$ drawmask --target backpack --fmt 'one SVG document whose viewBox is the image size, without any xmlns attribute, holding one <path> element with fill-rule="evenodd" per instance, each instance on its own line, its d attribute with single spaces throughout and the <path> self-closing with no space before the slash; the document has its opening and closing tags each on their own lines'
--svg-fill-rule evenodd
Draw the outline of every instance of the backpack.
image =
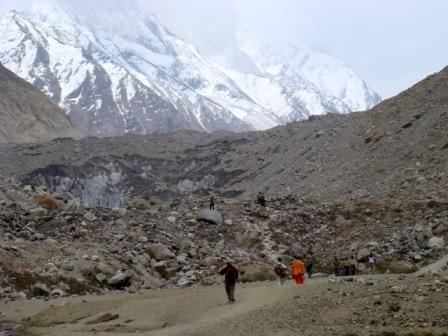
<svg viewBox="0 0 448 336">
<path fill-rule="evenodd" d="M 286 271 L 281 264 L 279 264 L 275 266 L 274 271 L 276 275 L 282 277 L 286 276 Z"/>
</svg>

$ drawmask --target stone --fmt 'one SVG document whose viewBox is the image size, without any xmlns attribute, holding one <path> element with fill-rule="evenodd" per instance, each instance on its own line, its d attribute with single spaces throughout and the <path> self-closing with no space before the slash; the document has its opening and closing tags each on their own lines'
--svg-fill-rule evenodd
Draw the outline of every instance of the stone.
<svg viewBox="0 0 448 336">
<path fill-rule="evenodd" d="M 198 212 L 198 213 L 196 217 L 197 220 L 202 221 L 213 224 L 221 224 L 223 221 L 222 215 L 216 210 L 203 209 Z"/>
<path fill-rule="evenodd" d="M 293 257 L 297 257 L 295 256 L 301 257 L 303 258 L 306 254 L 306 252 L 304 248 L 299 244 L 296 243 L 291 245 L 288 251 L 288 254 Z"/>
<path fill-rule="evenodd" d="M 445 245 L 443 238 L 436 236 L 433 237 L 429 239 L 427 244 L 429 248 L 443 249 Z"/>
<path fill-rule="evenodd" d="M 143 244 L 148 242 L 148 238 L 143 236 L 142 237 L 138 237 L 138 242 Z"/>
<path fill-rule="evenodd" d="M 187 287 L 192 285 L 193 283 L 194 282 L 190 279 L 186 278 L 183 278 L 185 277 L 181 278 L 177 281 L 177 285 L 183 287 Z"/>
<path fill-rule="evenodd" d="M 276 279 L 275 273 L 274 273 L 272 265 L 267 264 L 260 262 L 254 262 L 249 261 L 245 262 L 239 263 L 234 266 L 238 269 L 240 274 L 239 279 L 242 282 L 267 281 L 271 281 Z"/>
<path fill-rule="evenodd" d="M 37 232 L 36 232 L 31 236 L 31 240 L 35 241 L 37 240 L 41 240 L 45 239 L 45 235 L 41 233 Z"/>
<path fill-rule="evenodd" d="M 95 277 L 98 282 L 100 283 L 104 283 L 106 281 L 107 277 L 104 273 L 98 273 Z"/>
<path fill-rule="evenodd" d="M 148 246 L 147 251 L 150 256 L 158 261 L 163 260 L 173 259 L 174 255 L 165 245 L 159 243 L 157 244 L 152 244 Z"/>
<path fill-rule="evenodd" d="M 371 252 L 368 247 L 364 247 L 360 249 L 357 254 L 357 260 L 361 262 L 365 262 L 367 261 L 369 256 Z"/>
<path fill-rule="evenodd" d="M 108 322 L 119 318 L 119 314 L 117 314 L 105 313 L 91 320 L 86 322 L 86 325 L 92 325 L 100 323 Z"/>
<path fill-rule="evenodd" d="M 229 226 L 233 224 L 232 220 L 230 219 L 225 219 L 224 222 L 224 224 L 229 225 Z"/>
<path fill-rule="evenodd" d="M 66 296 L 66 293 L 61 289 L 57 288 L 57 289 L 52 290 L 50 294 L 51 297 L 62 297 Z"/>
<path fill-rule="evenodd" d="M 90 222 L 93 222 L 97 220 L 97 216 L 90 212 L 88 212 L 83 215 L 83 217 L 84 219 Z"/>
<path fill-rule="evenodd" d="M 41 207 L 40 207 L 29 210 L 29 211 L 32 216 L 39 217 L 45 216 L 48 212 L 47 210 Z"/>
<path fill-rule="evenodd" d="M 117 288 L 121 288 L 126 287 L 130 285 L 130 281 L 132 277 L 131 273 L 125 272 L 124 273 L 120 273 L 114 276 L 107 281 L 107 284 L 112 287 Z"/>
<path fill-rule="evenodd" d="M 406 261 L 394 261 L 390 263 L 389 268 L 390 272 L 393 273 L 399 274 L 401 273 L 405 273 L 405 274 L 414 272 L 416 269 L 414 265 Z"/>
<path fill-rule="evenodd" d="M 27 240 L 29 240 L 31 237 L 31 235 L 29 231 L 20 231 L 19 233 L 18 231 L 17 237 L 20 238 Z"/>
<path fill-rule="evenodd" d="M 169 216 L 168 218 L 167 216 L 167 221 L 171 223 L 175 223 L 176 222 L 176 218 L 173 216 Z"/>
<path fill-rule="evenodd" d="M 31 288 L 31 292 L 33 296 L 38 297 L 43 296 L 48 297 L 50 294 L 51 293 L 49 289 L 46 284 L 38 282 L 38 283 L 33 284 Z"/>
<path fill-rule="evenodd" d="M 434 234 L 440 235 L 448 232 L 448 222 L 442 222 L 444 223 L 440 223 L 433 231 Z"/>
<path fill-rule="evenodd" d="M 218 264 L 219 260 L 219 258 L 217 257 L 209 256 L 211 257 L 207 257 L 201 261 L 201 265 L 205 267 L 217 266 L 216 265 Z"/>
<path fill-rule="evenodd" d="M 170 279 L 177 275 L 177 269 L 173 268 L 167 268 L 160 272 L 159 273 L 166 279 Z"/>
</svg>

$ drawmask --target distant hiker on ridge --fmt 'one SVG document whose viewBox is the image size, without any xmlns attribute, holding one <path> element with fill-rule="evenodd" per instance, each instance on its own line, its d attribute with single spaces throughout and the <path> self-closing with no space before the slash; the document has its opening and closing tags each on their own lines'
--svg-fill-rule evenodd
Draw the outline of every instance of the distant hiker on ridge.
<svg viewBox="0 0 448 336">
<path fill-rule="evenodd" d="M 315 259 L 315 257 L 311 251 L 310 254 L 307 259 L 306 262 L 306 273 L 307 273 L 309 278 L 311 278 L 313 273 L 313 266 Z"/>
<path fill-rule="evenodd" d="M 349 276 L 350 274 L 350 272 L 349 261 L 347 257 L 344 257 L 343 262 L 342 260 L 342 264 L 344 272 L 343 276 L 344 275 L 345 276 Z"/>
<path fill-rule="evenodd" d="M 371 252 L 368 258 L 369 269 L 370 273 L 373 273 L 375 265 L 376 265 L 376 259 L 375 257 Z"/>
<path fill-rule="evenodd" d="M 214 210 L 215 202 L 214 196 L 211 196 L 210 201 L 210 210 Z"/>
<path fill-rule="evenodd" d="M 336 256 L 334 256 L 333 264 L 334 272 L 335 276 L 340 276 L 340 262 L 338 257 Z"/>
<path fill-rule="evenodd" d="M 278 283 L 279 285 L 283 285 L 287 275 L 287 267 L 282 262 L 282 258 L 278 257 L 277 262 L 274 268 L 274 271 L 277 277 Z"/>
<path fill-rule="evenodd" d="M 357 267 L 357 262 L 356 258 L 352 255 L 350 258 L 349 262 L 351 275 L 355 275 Z"/>
<path fill-rule="evenodd" d="M 294 259 L 295 259 L 292 264 L 291 270 L 291 274 L 292 276 L 295 280 L 296 284 L 303 284 L 304 282 L 305 265 L 299 256 L 295 256 Z"/>
<path fill-rule="evenodd" d="M 234 267 L 230 261 L 227 261 L 226 267 L 219 272 L 222 276 L 223 274 L 225 278 L 225 288 L 227 295 L 229 304 L 230 303 L 234 303 L 235 301 L 235 289 L 236 283 L 238 280 L 238 270 Z"/>
<path fill-rule="evenodd" d="M 264 193 L 260 191 L 259 193 L 258 191 L 257 198 L 257 204 L 258 204 L 263 207 L 267 206 L 266 205 L 266 201 L 265 198 Z"/>
</svg>

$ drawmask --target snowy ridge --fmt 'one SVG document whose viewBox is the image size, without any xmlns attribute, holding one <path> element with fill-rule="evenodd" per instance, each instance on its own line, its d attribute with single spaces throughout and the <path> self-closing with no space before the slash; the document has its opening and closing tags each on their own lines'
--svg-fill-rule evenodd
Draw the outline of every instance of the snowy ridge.
<svg viewBox="0 0 448 336">
<path fill-rule="evenodd" d="M 311 114 L 320 114 L 329 112 L 344 113 L 369 107 L 378 102 L 379 98 L 352 69 L 332 57 L 296 47 L 280 48 L 261 47 L 249 40 L 241 41 L 241 50 L 254 65 L 255 71 L 246 73 L 218 65 L 202 55 L 191 45 L 173 35 L 154 17 L 143 17 L 133 9 L 111 13 L 99 13 L 94 17 L 79 17 L 52 0 L 41 0 L 29 11 L 21 13 L 10 11 L 0 22 L 0 61 L 8 68 L 46 93 L 67 111 L 73 123 L 87 134 L 103 136 L 120 135 L 126 133 L 168 132 L 186 128 L 207 131 L 224 130 L 239 131 L 268 128 L 290 121 L 306 118 Z"/>
</svg>

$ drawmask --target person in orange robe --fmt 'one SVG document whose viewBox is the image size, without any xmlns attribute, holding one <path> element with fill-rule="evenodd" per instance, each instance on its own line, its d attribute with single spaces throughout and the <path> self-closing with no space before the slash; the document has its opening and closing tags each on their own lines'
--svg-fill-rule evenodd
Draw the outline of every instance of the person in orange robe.
<svg viewBox="0 0 448 336">
<path fill-rule="evenodd" d="M 304 264 L 300 257 L 296 256 L 295 255 L 295 259 L 292 264 L 291 269 L 291 274 L 292 276 L 295 280 L 296 284 L 303 284 L 304 282 L 305 265 Z"/>
</svg>

